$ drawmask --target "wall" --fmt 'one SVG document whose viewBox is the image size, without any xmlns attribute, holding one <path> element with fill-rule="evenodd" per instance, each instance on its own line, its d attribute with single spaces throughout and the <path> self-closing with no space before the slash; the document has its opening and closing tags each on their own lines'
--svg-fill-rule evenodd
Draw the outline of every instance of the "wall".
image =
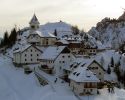
<svg viewBox="0 0 125 100">
<path fill-rule="evenodd" d="M 74 55 L 73 55 L 70 53 L 62 53 L 62 55 L 61 53 L 55 61 L 54 66 L 54 70 L 56 74 L 60 76 L 60 75 L 64 75 L 64 68 L 65 70 L 67 66 L 68 68 L 70 63 L 71 62 L 75 59 Z"/>
<path fill-rule="evenodd" d="M 43 38 L 41 38 L 41 45 L 46 45 L 44 46 L 50 45 L 54 45 L 56 41 L 56 38 L 47 37 L 49 38 L 45 37 Z"/>
<path fill-rule="evenodd" d="M 88 68 L 94 73 L 96 73 L 96 77 L 102 81 L 104 81 L 104 71 L 98 64 L 94 62 L 94 63 L 91 64 Z M 95 69 L 91 69 L 94 67 Z M 98 69 L 95 68 L 97 67 Z"/>
<path fill-rule="evenodd" d="M 40 61 L 37 60 L 39 57 L 41 53 L 40 51 L 35 48 L 31 46 L 31 47 L 26 50 L 22 53 L 21 62 L 22 63 L 38 63 Z M 25 55 L 26 53 L 26 57 Z M 26 58 L 26 62 L 25 60 Z"/>
<path fill-rule="evenodd" d="M 40 39 L 41 39 L 39 35 L 35 34 L 33 34 L 29 36 L 27 40 L 29 43 L 40 43 Z"/>
<path fill-rule="evenodd" d="M 98 87 L 93 88 L 89 87 L 91 88 L 84 88 L 85 83 L 84 82 L 80 83 L 82 82 L 76 82 L 72 80 L 70 82 L 70 86 L 71 88 L 76 94 L 81 95 L 85 95 L 87 93 L 85 92 L 90 92 L 92 94 L 97 94 L 97 88 Z M 96 84 L 97 87 L 97 85 L 97 83 L 95 83 L 91 83 L 95 85 Z"/>
</svg>

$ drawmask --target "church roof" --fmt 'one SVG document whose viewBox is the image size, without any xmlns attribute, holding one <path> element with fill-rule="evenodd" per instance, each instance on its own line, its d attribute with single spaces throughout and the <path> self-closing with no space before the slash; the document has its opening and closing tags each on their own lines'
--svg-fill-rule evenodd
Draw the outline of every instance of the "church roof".
<svg viewBox="0 0 125 100">
<path fill-rule="evenodd" d="M 36 31 L 32 31 L 29 35 L 28 37 L 33 34 L 37 34 L 41 37 L 43 38 L 47 37 L 48 39 L 48 37 L 55 38 L 57 37 L 52 34 L 48 32 L 44 32 Z"/>
<path fill-rule="evenodd" d="M 29 23 L 29 24 L 33 23 L 40 24 L 35 14 L 34 14 L 30 22 Z"/>
</svg>

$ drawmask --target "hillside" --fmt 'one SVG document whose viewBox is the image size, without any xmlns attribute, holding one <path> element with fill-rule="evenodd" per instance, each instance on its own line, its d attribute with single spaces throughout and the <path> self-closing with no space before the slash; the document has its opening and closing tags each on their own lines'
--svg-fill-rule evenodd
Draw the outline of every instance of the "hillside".
<svg viewBox="0 0 125 100">
<path fill-rule="evenodd" d="M 71 25 L 61 21 L 60 22 L 50 23 L 46 23 L 45 25 L 41 25 L 39 30 L 43 32 L 47 32 L 54 33 L 54 32 L 56 28 L 58 35 L 57 33 L 57 37 L 61 37 L 65 35 L 72 35 Z"/>
<path fill-rule="evenodd" d="M 119 46 L 125 42 L 125 22 L 124 15 L 125 13 L 122 13 L 124 14 L 117 19 L 104 18 L 103 20 L 97 23 L 96 27 L 92 27 L 89 31 L 88 33 L 98 40 L 102 42 L 102 44 L 107 46 L 108 47 L 114 48 L 115 49 L 119 48 Z"/>
<path fill-rule="evenodd" d="M 100 95 L 88 96 L 90 97 L 86 96 L 76 97 L 72 92 L 67 85 L 59 85 L 57 84 L 53 85 L 53 88 L 49 85 L 45 86 L 44 87 L 39 85 L 38 81 L 35 76 L 34 73 L 32 73 L 29 75 L 24 74 L 23 69 L 17 68 L 16 69 L 12 63 L 11 59 L 5 56 L 1 55 L 0 56 L 0 83 L 1 81 L 0 88 L 0 99 L 3 100 L 65 100 L 63 99 L 68 100 L 88 100 L 89 97 L 89 100 L 103 100 L 108 99 L 106 100 L 111 100 L 111 96 L 113 99 L 114 100 L 123 100 L 125 99 L 124 92 L 125 94 L 125 90 L 121 89 L 115 89 L 115 94 L 112 94 L 108 93 L 106 88 L 101 90 L 100 91 L 101 94 Z M 54 88 L 54 90 L 52 89 Z"/>
<path fill-rule="evenodd" d="M 15 68 L 13 64 L 11 59 L 5 56 L 1 55 L 0 56 L 0 88 L 0 99 L 3 100 L 51 100 L 63 100 L 62 97 L 65 97 L 65 100 L 77 100 L 75 96 L 74 96 L 72 92 L 67 85 L 61 85 L 57 87 L 56 85 L 55 87 L 55 91 L 53 91 L 52 87 L 49 85 L 43 86 L 45 87 L 41 86 L 40 85 L 34 73 L 32 73 L 29 75 L 24 74 L 24 73 L 23 69 L 19 68 Z"/>
</svg>

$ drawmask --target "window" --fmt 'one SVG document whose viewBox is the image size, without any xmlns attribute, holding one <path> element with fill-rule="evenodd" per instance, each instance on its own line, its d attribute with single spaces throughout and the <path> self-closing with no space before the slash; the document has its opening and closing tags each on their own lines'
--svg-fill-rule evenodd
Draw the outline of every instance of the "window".
<svg viewBox="0 0 125 100">
<path fill-rule="evenodd" d="M 32 62 L 32 59 L 31 60 Z"/>
<path fill-rule="evenodd" d="M 32 54 L 31 55 L 32 57 Z"/>
<path fill-rule="evenodd" d="M 35 26 L 33 25 L 30 27 L 33 29 L 35 29 Z"/>
<path fill-rule="evenodd" d="M 90 89 L 91 92 L 94 90 Z"/>
<path fill-rule="evenodd" d="M 32 53 L 32 48 L 31 51 Z"/>
<path fill-rule="evenodd" d="M 61 61 L 58 62 L 61 63 Z"/>
<path fill-rule="evenodd" d="M 78 76 L 79 76 L 80 73 L 75 74 Z"/>
<path fill-rule="evenodd" d="M 25 58 L 27 55 L 28 54 L 25 54 Z"/>
<path fill-rule="evenodd" d="M 65 56 L 62 56 L 63 59 Z"/>
<path fill-rule="evenodd" d="M 39 54 L 36 55 L 39 56 Z"/>
<path fill-rule="evenodd" d="M 24 60 L 27 61 L 27 59 Z"/>
<path fill-rule="evenodd" d="M 80 82 L 76 83 L 79 85 L 80 85 Z"/>
<path fill-rule="evenodd" d="M 67 57 L 70 58 L 70 55 Z"/>
<path fill-rule="evenodd" d="M 65 63 L 65 61 L 61 62 L 64 63 Z"/>
<path fill-rule="evenodd" d="M 73 75 L 74 75 L 78 72 L 74 72 Z"/>
</svg>

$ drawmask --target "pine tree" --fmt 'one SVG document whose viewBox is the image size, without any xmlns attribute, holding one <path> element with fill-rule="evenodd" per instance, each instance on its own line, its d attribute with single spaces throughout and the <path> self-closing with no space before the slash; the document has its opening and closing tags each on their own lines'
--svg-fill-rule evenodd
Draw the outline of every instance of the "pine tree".
<svg viewBox="0 0 125 100">
<path fill-rule="evenodd" d="M 111 61 L 111 67 L 114 67 L 114 60 L 112 56 Z"/>
<path fill-rule="evenodd" d="M 111 70 L 110 66 L 108 66 L 107 73 L 110 74 L 111 74 Z"/>
<path fill-rule="evenodd" d="M 57 36 L 57 30 L 55 28 L 54 35 Z"/>
<path fill-rule="evenodd" d="M 3 42 L 3 46 L 5 46 L 9 45 L 9 36 L 7 30 L 4 34 Z"/>
<path fill-rule="evenodd" d="M 2 38 L 0 45 L 0 48 L 4 46 L 4 43 Z"/>
<path fill-rule="evenodd" d="M 116 73 L 118 81 L 121 81 L 121 75 L 119 66 L 115 66 L 114 71 Z"/>
<path fill-rule="evenodd" d="M 15 43 L 17 39 L 17 33 L 16 28 L 13 28 L 9 37 L 10 45 L 11 47 L 14 43 L 15 45 Z"/>
</svg>

